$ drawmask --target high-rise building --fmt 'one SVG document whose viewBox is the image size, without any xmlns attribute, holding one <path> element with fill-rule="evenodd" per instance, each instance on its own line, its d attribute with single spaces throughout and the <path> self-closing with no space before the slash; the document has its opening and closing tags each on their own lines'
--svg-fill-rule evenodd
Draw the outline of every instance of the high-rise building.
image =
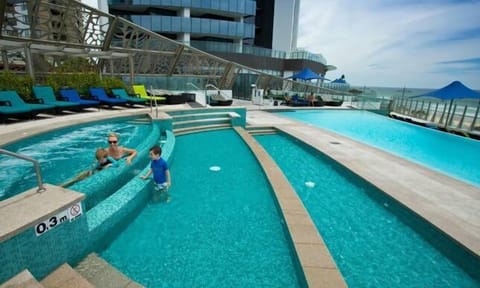
<svg viewBox="0 0 480 288">
<path fill-rule="evenodd" d="M 328 69 L 325 59 L 320 55 L 297 49 L 296 45 L 297 41 L 300 0 L 194 0 L 184 1 L 162 0 L 108 0 L 110 14 L 116 15 L 127 19 L 138 25 L 167 37 L 231 61 L 275 75 L 287 76 L 306 67 L 324 76 Z"/>
</svg>

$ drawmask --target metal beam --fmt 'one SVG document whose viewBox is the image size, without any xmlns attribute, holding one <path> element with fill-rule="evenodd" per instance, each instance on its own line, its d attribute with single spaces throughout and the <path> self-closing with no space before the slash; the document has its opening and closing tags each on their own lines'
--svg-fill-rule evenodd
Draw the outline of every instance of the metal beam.
<svg viewBox="0 0 480 288">
<path fill-rule="evenodd" d="M 185 46 L 181 45 L 179 45 L 176 50 L 175 55 L 175 57 L 170 66 L 168 72 L 167 76 L 169 77 L 173 74 L 175 67 L 177 64 L 180 58 L 180 57 L 184 50 Z"/>
</svg>

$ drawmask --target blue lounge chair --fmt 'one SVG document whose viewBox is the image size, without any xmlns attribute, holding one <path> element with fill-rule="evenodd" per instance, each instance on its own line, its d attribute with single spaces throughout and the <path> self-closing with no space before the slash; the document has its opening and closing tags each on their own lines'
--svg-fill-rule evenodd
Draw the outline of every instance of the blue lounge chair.
<svg viewBox="0 0 480 288">
<path fill-rule="evenodd" d="M 91 97 L 96 100 L 100 102 L 103 105 L 107 105 L 111 107 L 114 106 L 124 106 L 127 104 L 127 100 L 118 98 L 113 98 L 108 96 L 104 88 L 98 87 L 96 88 L 89 88 L 89 92 Z"/>
<path fill-rule="evenodd" d="M 15 118 L 23 118 L 26 116 L 31 118 L 40 113 L 46 113 L 53 112 L 56 106 L 45 104 L 35 104 L 27 103 L 20 97 L 16 91 L 10 90 L 12 91 L 0 91 L 0 112 L 2 120 L 3 121 L 10 117 Z"/>
<path fill-rule="evenodd" d="M 133 105 L 137 104 L 142 105 L 146 105 L 148 104 L 148 100 L 135 96 L 130 96 L 125 89 L 121 88 L 114 88 L 116 89 L 112 89 L 112 94 L 113 94 L 120 99 L 122 99 L 126 100 L 128 104 Z"/>
<path fill-rule="evenodd" d="M 82 99 L 79 94 L 78 91 L 72 88 L 64 88 L 59 90 L 59 92 L 62 98 L 66 101 L 68 101 L 79 104 L 80 108 L 94 107 L 98 107 L 100 104 L 100 102 L 95 100 L 90 100 Z"/>
<path fill-rule="evenodd" d="M 67 101 L 57 101 L 53 88 L 49 86 L 33 86 L 33 91 L 34 97 L 40 101 L 44 104 L 55 105 L 55 113 L 59 113 L 64 110 L 74 111 L 78 111 L 80 107 L 79 104 Z"/>
</svg>

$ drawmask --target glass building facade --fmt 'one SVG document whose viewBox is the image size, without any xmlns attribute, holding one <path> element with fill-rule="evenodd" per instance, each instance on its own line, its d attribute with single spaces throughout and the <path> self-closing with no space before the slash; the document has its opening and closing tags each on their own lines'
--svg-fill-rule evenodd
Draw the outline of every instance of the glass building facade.
<svg viewBox="0 0 480 288">
<path fill-rule="evenodd" d="M 109 0 L 109 13 L 126 19 L 138 25 L 169 38 L 186 44 L 231 61 L 263 71 L 272 71 L 272 74 L 289 76 L 293 72 L 307 67 L 324 76 L 327 71 L 326 59 L 322 56 L 302 50 L 299 52 L 296 48 L 300 0 L 148 0 Z"/>
</svg>

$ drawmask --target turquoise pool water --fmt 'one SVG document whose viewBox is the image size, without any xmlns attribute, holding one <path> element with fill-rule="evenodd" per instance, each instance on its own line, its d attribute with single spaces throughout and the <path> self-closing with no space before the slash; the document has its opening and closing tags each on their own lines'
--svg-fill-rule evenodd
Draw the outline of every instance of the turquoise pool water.
<svg viewBox="0 0 480 288">
<path fill-rule="evenodd" d="M 75 126 L 57 130 L 29 138 L 13 144 L 7 145 L 1 148 L 17 153 L 23 154 L 39 161 L 44 183 L 60 184 L 81 172 L 90 168 L 95 162 L 95 150 L 100 147 L 107 147 L 107 134 L 114 131 L 120 135 L 120 144 L 127 147 L 137 147 L 144 139 L 152 129 L 151 125 L 146 125 L 142 121 L 137 122 L 132 118 L 121 118 Z M 35 171 L 32 163 L 9 156 L 0 155 L 0 200 L 2 200 L 37 186 Z"/>
<path fill-rule="evenodd" d="M 261 143 L 281 168 L 302 200 L 328 247 L 349 287 L 480 287 L 480 260 L 459 247 L 427 223 L 387 196 L 320 153 L 289 137 L 279 134 L 273 135 L 256 136 L 257 141 Z M 315 182 L 315 187 L 309 188 L 305 182 Z"/>
<path fill-rule="evenodd" d="M 308 111 L 282 112 L 278 114 L 306 123 L 321 127 L 373 146 L 407 159 L 474 185 L 480 187 L 480 141 L 467 138 L 403 122 L 365 111 L 324 110 L 318 111 Z"/>
<path fill-rule="evenodd" d="M 273 198 L 271 189 L 257 161 L 238 135 L 232 130 L 223 130 L 177 136 L 173 163 L 171 167 L 172 185 L 170 191 L 171 199 L 169 203 L 149 203 L 140 214 L 105 250 L 101 252 L 101 256 L 128 276 L 147 287 L 302 287 L 302 276 L 298 276 L 296 262 L 284 230 L 284 225 Z M 209 170 L 214 165 L 222 169 L 217 172 Z"/>
</svg>

